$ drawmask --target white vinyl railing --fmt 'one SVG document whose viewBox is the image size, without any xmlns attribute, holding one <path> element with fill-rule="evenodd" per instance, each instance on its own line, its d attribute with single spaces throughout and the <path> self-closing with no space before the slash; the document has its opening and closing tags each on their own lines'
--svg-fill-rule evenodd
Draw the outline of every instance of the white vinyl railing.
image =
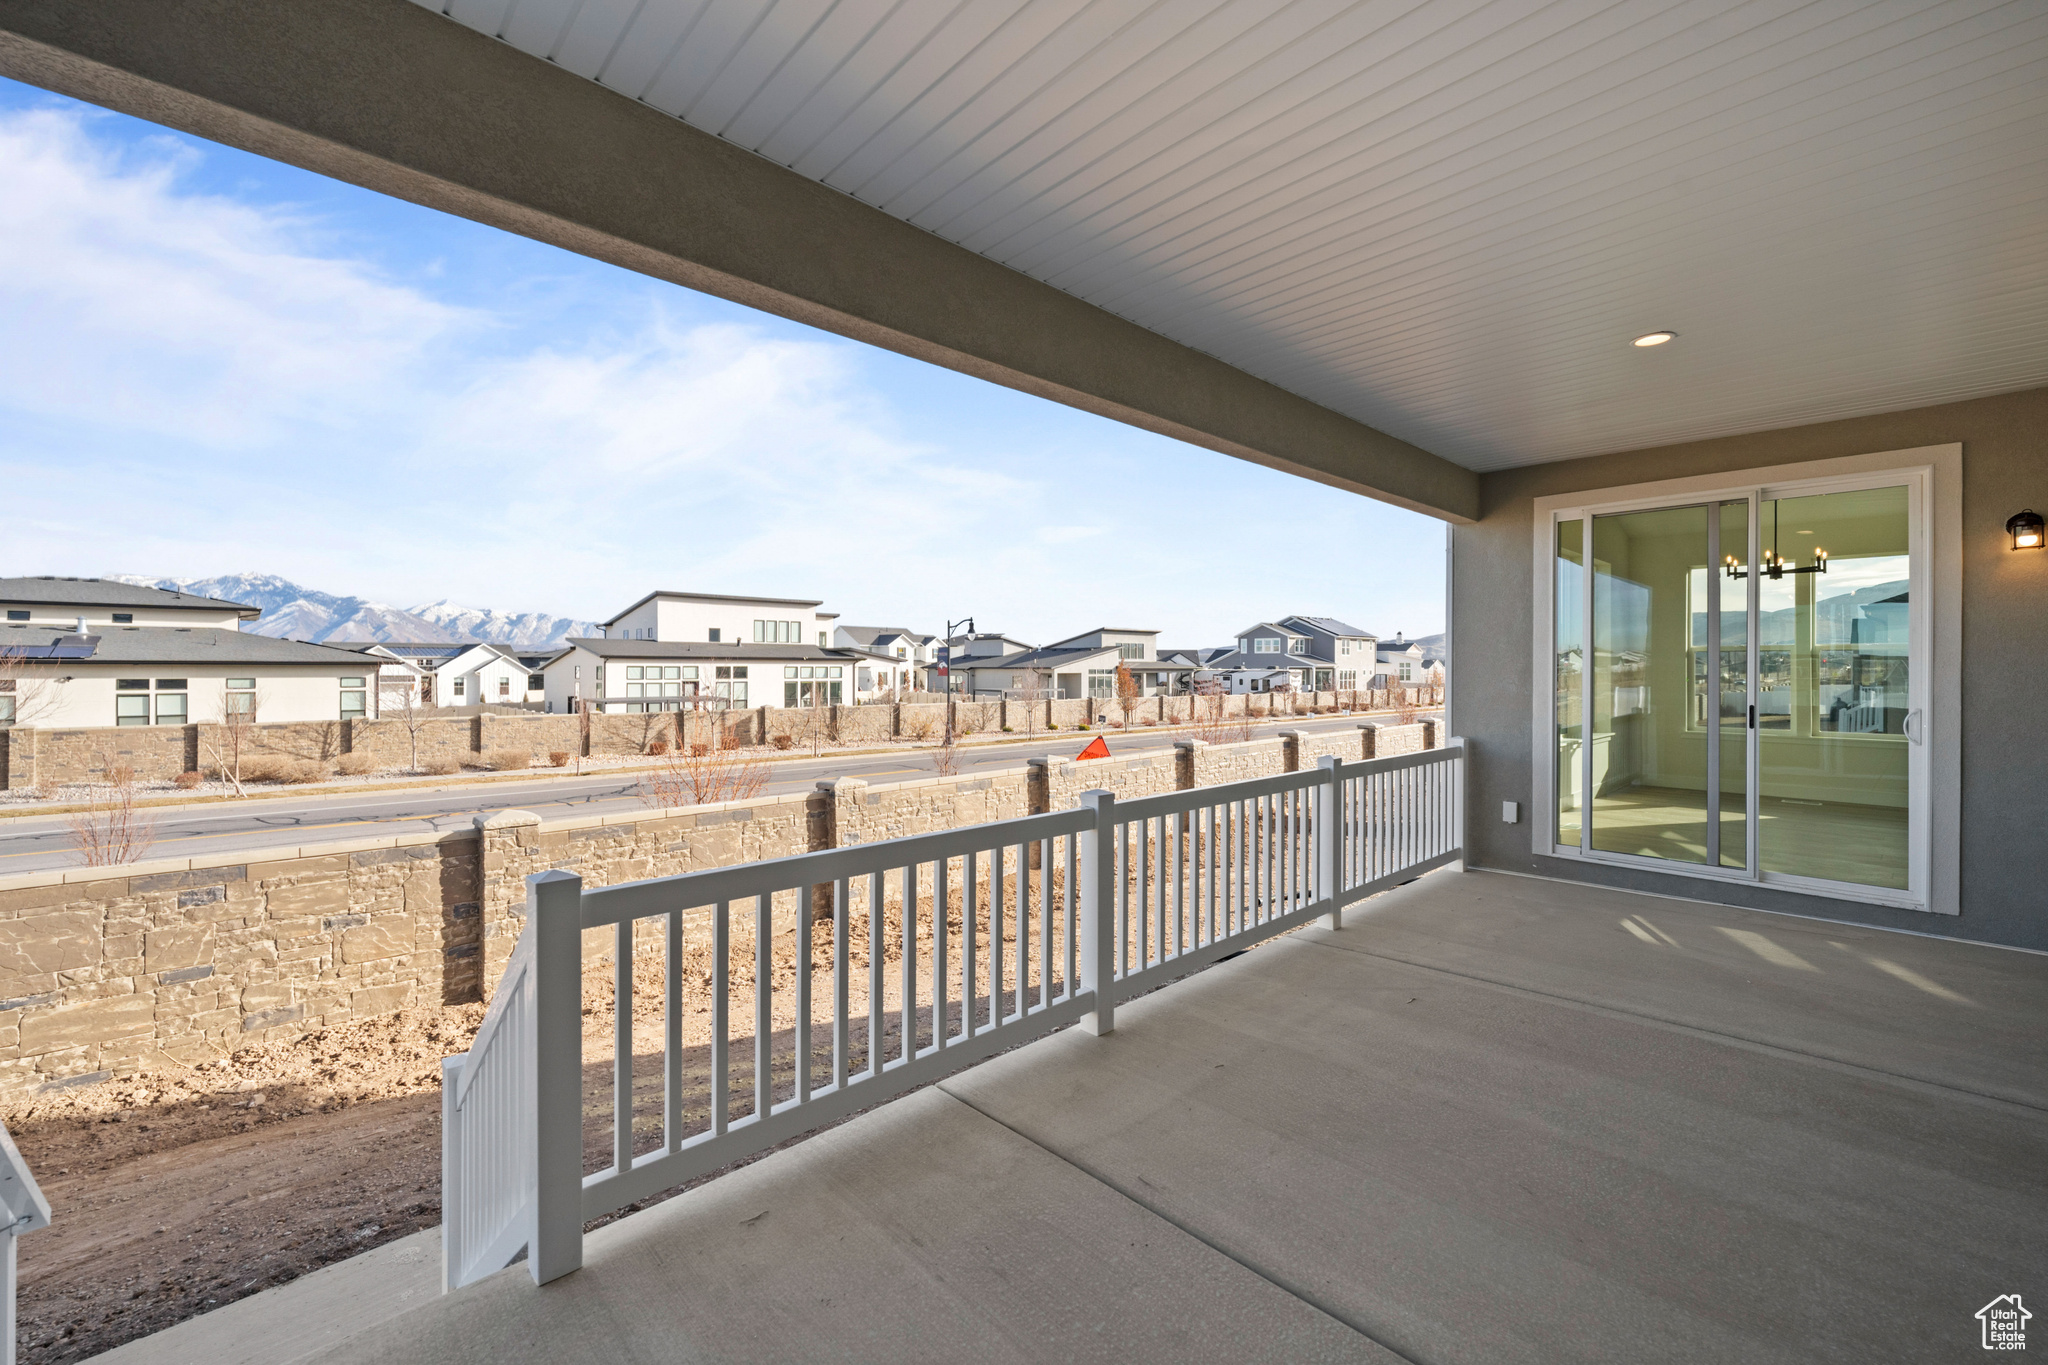
<svg viewBox="0 0 2048 1365">
<path fill-rule="evenodd" d="M 51 1219 L 50 1207 L 4 1124 L 0 1124 L 0 1218 L 5 1220 L 4 1236 L 0 1236 L 0 1261 L 4 1261 L 4 1322 L 0 1322 L 0 1363 L 15 1365 L 17 1328 L 16 1296 L 17 1282 L 17 1239 L 21 1234 L 49 1226 Z"/>
<path fill-rule="evenodd" d="M 586 891 L 576 875 L 556 870 L 528 878 L 527 924 L 471 1052 L 444 1062 L 444 1289 L 467 1284 L 508 1264 L 524 1247 L 533 1279 L 543 1284 L 581 1266 L 583 1224 L 1072 1022 L 1100 1035 L 1113 1028 L 1115 1003 L 1322 914 L 1335 928 L 1343 906 L 1461 857 L 1463 746 L 1353 764 L 1326 757 L 1312 770 L 1124 801 L 1093 791 L 1073 810 Z M 587 946 L 611 952 L 611 1036 L 598 1061 L 585 1062 L 583 972 Z"/>
</svg>

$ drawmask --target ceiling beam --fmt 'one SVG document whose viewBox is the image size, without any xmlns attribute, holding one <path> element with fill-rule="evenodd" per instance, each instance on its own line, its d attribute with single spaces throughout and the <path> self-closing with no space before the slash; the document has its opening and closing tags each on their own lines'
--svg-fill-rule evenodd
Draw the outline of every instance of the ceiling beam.
<svg viewBox="0 0 2048 1365">
<path fill-rule="evenodd" d="M 622 96 L 401 0 L 0 0 L 0 74 L 1280 470 L 1457 522 L 1477 516 L 1478 480 L 1473 472 L 1145 329 Z"/>
</svg>

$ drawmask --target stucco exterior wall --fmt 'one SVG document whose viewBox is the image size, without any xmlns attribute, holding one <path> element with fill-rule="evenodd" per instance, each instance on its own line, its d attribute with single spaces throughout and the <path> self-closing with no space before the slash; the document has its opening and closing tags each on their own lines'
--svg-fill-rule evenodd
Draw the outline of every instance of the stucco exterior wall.
<svg viewBox="0 0 2048 1365">
<path fill-rule="evenodd" d="M 1478 865 L 1727 903 L 2036 948 L 2048 948 L 2048 846 L 2041 838 L 2048 810 L 2031 758 L 2048 748 L 2048 708 L 2042 705 L 2041 659 L 2048 657 L 2048 552 L 2012 552 L 2002 527 L 2023 506 L 2048 506 L 2048 388 L 1966 402 L 1505 471 L 1483 477 L 1481 519 L 1453 532 L 1451 721 L 1471 747 L 1471 859 Z M 1547 799 L 1535 789 L 1531 765 L 1532 547 L 1535 498 L 1649 481 L 1957 443 L 1963 445 L 1962 524 L 1960 911 L 1954 918 L 1775 889 L 1532 854 L 1527 824 L 1501 823 L 1501 802 Z"/>
</svg>

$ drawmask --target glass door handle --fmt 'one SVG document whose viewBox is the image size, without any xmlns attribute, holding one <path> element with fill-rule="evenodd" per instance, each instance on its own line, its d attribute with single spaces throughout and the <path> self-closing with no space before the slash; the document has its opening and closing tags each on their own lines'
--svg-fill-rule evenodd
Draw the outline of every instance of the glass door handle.
<svg viewBox="0 0 2048 1365">
<path fill-rule="evenodd" d="M 1908 712 L 1903 722 L 1903 730 L 1910 742 L 1917 745 L 1923 743 L 1922 724 L 1922 712 L 1917 708 Z"/>
</svg>

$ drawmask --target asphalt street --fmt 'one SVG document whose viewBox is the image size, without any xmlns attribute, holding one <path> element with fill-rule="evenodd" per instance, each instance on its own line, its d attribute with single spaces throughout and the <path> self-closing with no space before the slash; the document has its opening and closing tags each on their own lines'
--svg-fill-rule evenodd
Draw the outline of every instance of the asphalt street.
<svg viewBox="0 0 2048 1365">
<path fill-rule="evenodd" d="M 612 773 L 359 793 L 297 794 L 269 798 L 150 809 L 157 836 L 143 858 L 186 857 L 297 846 L 326 841 L 468 828 L 475 815 L 508 809 L 531 810 L 545 818 L 648 810 L 635 773 Z M 767 794 L 807 790 L 820 780 L 848 775 L 885 783 L 934 774 L 933 760 L 928 752 L 872 754 L 845 753 L 814 758 L 779 759 L 771 764 Z M 78 866 L 65 818 L 52 815 L 0 819 L 0 874 Z M 960 773 L 1017 768 L 1036 756 L 1072 757 L 1095 735 L 1063 732 L 1040 743 L 969 746 L 960 750 Z M 1106 732 L 1114 756 L 1167 750 L 1182 734 L 1140 732 Z M 1315 732 L 1355 728 L 1364 716 L 1289 719 L 1258 726 L 1261 736 L 1291 729 Z"/>
</svg>

